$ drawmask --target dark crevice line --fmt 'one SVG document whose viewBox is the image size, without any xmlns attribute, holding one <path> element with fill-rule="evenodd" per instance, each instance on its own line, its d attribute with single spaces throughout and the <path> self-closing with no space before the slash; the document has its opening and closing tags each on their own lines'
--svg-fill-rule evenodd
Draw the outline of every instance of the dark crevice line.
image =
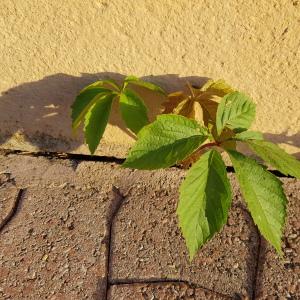
<svg viewBox="0 0 300 300">
<path fill-rule="evenodd" d="M 256 235 L 258 240 L 257 242 L 257 246 L 255 258 L 256 258 L 255 263 L 255 265 L 253 273 L 253 277 L 251 281 L 251 295 L 249 295 L 251 300 L 255 300 L 256 290 L 257 283 L 259 270 L 259 264 L 261 255 L 261 251 L 262 237 L 258 228 L 253 219 L 251 214 L 247 208 L 240 203 L 239 203 L 235 206 L 239 208 L 243 211 L 243 213 L 247 214 L 251 221 L 255 229 Z"/>
<path fill-rule="evenodd" d="M 261 251 L 262 237 L 258 228 L 253 219 L 251 214 L 247 208 L 240 203 L 237 203 L 236 206 L 248 216 L 255 229 L 258 241 L 257 242 L 257 246 L 255 258 L 256 258 L 255 265 L 253 273 L 251 272 L 253 275 L 253 277 L 250 284 L 251 284 L 251 296 L 249 292 L 249 295 L 251 300 L 255 300 L 257 282 L 258 278 L 259 269 L 259 265 L 261 253 Z"/>
<path fill-rule="evenodd" d="M 114 195 L 114 200 L 110 209 L 107 220 L 107 244 L 106 242 L 107 247 L 106 252 L 106 263 L 105 267 L 106 273 L 106 279 L 105 294 L 105 298 L 106 300 L 108 296 L 108 292 L 110 284 L 111 261 L 111 253 L 113 229 L 114 220 L 118 213 L 123 203 L 126 196 L 121 193 L 119 189 L 114 186 L 113 185 L 112 191 Z"/>
<path fill-rule="evenodd" d="M 259 273 L 259 265 L 261 253 L 262 243 L 262 238 L 260 233 L 257 227 L 258 226 L 255 226 L 258 237 L 257 255 L 257 258 L 255 267 L 254 276 L 252 284 L 252 291 L 251 300 L 255 300 L 256 296 L 256 290 Z"/>
<path fill-rule="evenodd" d="M 194 289 L 198 288 L 203 290 L 223 297 L 229 299 L 234 299 L 232 296 L 218 292 L 202 286 L 200 285 L 195 284 L 185 280 L 175 279 L 169 279 L 165 278 L 161 279 L 153 278 L 149 278 L 151 279 L 116 279 L 109 281 L 109 285 L 113 286 L 124 285 L 145 284 L 163 284 L 167 283 L 172 284 L 185 284 Z"/>
<path fill-rule="evenodd" d="M 271 170 L 267 169 L 267 171 L 268 171 L 277 177 L 286 178 L 295 178 L 295 177 L 288 175 L 286 175 L 277 170 Z M 235 173 L 235 171 L 233 167 L 234 166 L 227 166 L 226 169 L 227 173 Z"/>
<path fill-rule="evenodd" d="M 4 149 L 0 149 L 0 155 L 9 155 L 13 154 L 18 155 L 22 155 L 34 157 L 45 157 L 51 159 L 73 160 L 76 161 L 87 161 L 102 162 L 115 163 L 121 165 L 125 160 L 125 158 L 120 158 L 112 156 L 101 156 L 97 155 L 79 154 L 72 153 L 56 152 L 44 152 L 42 151 L 34 152 L 19 150 Z M 271 173 L 277 177 L 284 178 L 295 178 L 294 176 L 286 175 L 277 170 L 267 170 Z M 227 166 L 226 169 L 227 173 L 235 173 L 235 169 L 231 166 Z M 182 167 L 176 165 L 171 167 L 173 167 L 178 169 L 182 169 Z"/>
<path fill-rule="evenodd" d="M 6 216 L 2 221 L 0 224 L 0 233 L 3 231 L 6 226 L 7 225 L 8 225 L 13 218 L 17 212 L 20 204 L 20 202 L 22 198 L 24 190 L 22 189 L 21 188 L 18 192 L 17 196 L 16 196 L 12 207 Z"/>
<path fill-rule="evenodd" d="M 105 162 L 112 162 L 118 164 L 122 164 L 125 160 L 125 159 L 112 156 L 96 156 L 84 154 L 65 153 L 61 152 L 41 152 L 43 151 L 34 152 L 18 150 L 14 150 L 0 149 L 0 154 L 5 155 L 21 155 L 35 157 L 45 157 L 51 159 L 71 160 L 80 161 L 84 161 Z"/>
</svg>

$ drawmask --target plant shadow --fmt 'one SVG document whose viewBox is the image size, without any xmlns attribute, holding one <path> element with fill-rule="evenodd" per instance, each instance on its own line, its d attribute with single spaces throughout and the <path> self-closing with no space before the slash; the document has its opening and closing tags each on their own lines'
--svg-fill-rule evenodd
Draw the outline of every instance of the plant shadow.
<svg viewBox="0 0 300 300">
<path fill-rule="evenodd" d="M 297 133 L 292 135 L 288 135 L 288 132 L 286 131 L 280 134 L 266 133 L 264 134 L 264 138 L 267 140 L 269 140 L 277 144 L 284 144 L 292 146 L 298 149 L 300 149 L 300 131 Z M 293 154 L 296 158 L 300 159 L 300 151 Z"/>
<path fill-rule="evenodd" d="M 3 92 L 0 96 L 0 147 L 4 148 L 34 151 L 66 152 L 73 153 L 89 153 L 84 142 L 83 132 L 80 128 L 75 136 L 71 129 L 70 107 L 79 91 L 87 85 L 101 79 L 113 79 L 120 83 L 125 78 L 124 74 L 110 72 L 94 73 L 82 73 L 78 76 L 60 73 L 48 76 L 36 81 L 24 83 Z M 115 102 L 110 117 L 109 123 L 113 129 L 103 138 L 107 140 L 105 150 L 101 152 L 104 142 L 99 146 L 96 154 L 101 154 L 124 157 L 124 139 L 134 140 L 135 136 L 126 127 L 120 116 L 117 102 Z M 187 81 L 194 85 L 201 86 L 207 81 L 207 77 L 192 76 L 182 77 L 176 74 L 155 75 L 143 76 L 143 80 L 149 81 L 157 84 L 163 88 L 169 93 L 179 90 L 185 90 Z M 161 105 L 166 98 L 142 88 L 136 87 L 137 92 L 142 96 L 149 111 L 150 121 L 154 120 L 157 114 L 161 113 Z M 286 131 L 280 134 L 264 133 L 265 138 L 278 143 L 283 143 L 300 148 L 300 132 L 289 137 Z M 115 155 L 111 145 L 115 145 L 117 140 L 119 144 L 120 155 Z M 293 154 L 300 159 L 300 152 Z"/>
<path fill-rule="evenodd" d="M 72 152 L 81 151 L 83 146 L 84 140 L 82 130 L 78 130 L 76 137 L 72 132 L 71 128 L 70 107 L 79 91 L 87 85 L 101 79 L 113 79 L 120 83 L 126 76 L 118 73 L 106 72 L 92 74 L 82 73 L 79 77 L 61 73 L 47 76 L 38 81 L 28 82 L 12 88 L 2 93 L 0 97 L 0 147 L 14 149 L 19 149 L 23 147 L 28 150 L 39 151 Z M 193 76 L 185 77 L 181 77 L 175 74 L 168 74 L 156 76 L 146 76 L 141 79 L 158 84 L 168 92 L 184 89 L 187 81 L 200 86 L 204 84 L 208 79 L 207 77 L 199 77 Z M 149 111 L 150 120 L 153 120 L 161 111 L 161 104 L 165 101 L 165 97 L 153 93 L 141 88 L 136 88 L 137 92 L 142 96 Z M 118 110 L 118 105 L 115 101 L 110 117 L 109 124 L 116 129 L 112 134 L 120 130 L 126 134 L 130 139 L 135 137 L 126 127 L 120 117 Z"/>
</svg>

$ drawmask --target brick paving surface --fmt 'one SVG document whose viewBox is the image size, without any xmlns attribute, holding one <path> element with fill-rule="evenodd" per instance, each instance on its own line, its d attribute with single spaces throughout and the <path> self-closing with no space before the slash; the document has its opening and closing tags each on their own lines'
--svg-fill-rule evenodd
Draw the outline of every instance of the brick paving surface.
<svg viewBox="0 0 300 300">
<path fill-rule="evenodd" d="M 252 286 L 255 274 L 256 261 L 258 246 L 258 236 L 253 224 L 240 200 L 240 195 L 235 194 L 235 200 L 231 210 L 228 222 L 223 231 L 206 245 L 202 249 L 193 261 L 189 262 L 187 250 L 177 225 L 177 220 L 175 212 L 178 199 L 178 184 L 183 175 L 183 171 L 173 170 L 172 171 L 148 172 L 136 172 L 136 183 L 126 199 L 114 221 L 113 236 L 111 247 L 111 278 L 115 283 L 127 279 L 137 279 L 149 280 L 161 278 L 189 281 L 198 286 L 202 286 L 218 292 L 233 296 L 237 294 L 248 296 L 252 294 Z"/>
<path fill-rule="evenodd" d="M 107 162 L 79 161 L 10 154 L 0 156 L 0 275 L 0 299 L 133 299 L 299 299 L 299 240 L 300 182 L 293 179 L 283 179 L 289 202 L 289 213 L 284 242 L 284 258 L 280 259 L 259 235 L 243 203 L 234 175 L 229 174 L 233 187 L 234 197 L 229 219 L 222 232 L 216 235 L 199 253 L 193 261 L 189 262 L 183 239 L 178 229 L 175 211 L 178 198 L 178 187 L 186 172 L 174 168 L 156 171 L 136 171 L 120 168 L 118 164 Z"/>
<path fill-rule="evenodd" d="M 16 205 L 16 201 L 18 196 L 18 189 L 13 185 L 7 182 L 0 184 L 4 186 L 0 190 L 0 231 L 2 230 L 10 218 L 12 218 L 14 213 L 14 209 Z"/>
<path fill-rule="evenodd" d="M 281 259 L 266 242 L 267 241 L 262 240 L 260 255 L 259 257 L 258 272 L 256 287 L 256 299 L 270 299 L 278 297 L 282 297 L 279 299 L 300 299 L 300 218 L 300 181 L 293 179 L 282 179 L 285 183 L 285 191 L 289 198 L 288 212 L 288 219 L 286 225 L 284 243 L 283 242 L 284 257 Z"/>
<path fill-rule="evenodd" d="M 109 288 L 108 293 L 108 300 L 122 300 L 133 299 L 137 300 L 152 299 L 185 299 L 189 300 L 196 299 L 221 300 L 231 299 L 230 298 L 211 291 L 206 290 L 201 288 L 196 288 L 192 287 L 187 284 L 183 283 L 149 283 L 147 284 L 135 284 L 113 285 Z"/>
</svg>

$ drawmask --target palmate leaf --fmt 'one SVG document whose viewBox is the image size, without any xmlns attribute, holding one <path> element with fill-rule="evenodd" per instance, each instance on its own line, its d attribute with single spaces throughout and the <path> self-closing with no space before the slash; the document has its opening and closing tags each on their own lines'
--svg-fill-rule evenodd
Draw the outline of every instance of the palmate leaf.
<svg viewBox="0 0 300 300">
<path fill-rule="evenodd" d="M 182 91 L 176 91 L 178 92 L 171 93 L 166 96 L 168 97 L 166 102 L 162 103 L 163 109 L 162 113 L 164 114 L 168 114 L 173 113 L 174 115 L 174 111 L 179 104 L 183 101 L 188 99 L 188 96 Z"/>
<path fill-rule="evenodd" d="M 173 111 L 174 114 L 185 116 L 185 117 L 196 120 L 199 124 L 202 124 L 203 116 L 203 112 L 199 103 L 195 101 L 192 101 L 188 98 L 179 103 L 179 104 Z"/>
<path fill-rule="evenodd" d="M 94 153 L 102 137 L 108 122 L 109 116 L 111 109 L 113 99 L 116 95 L 110 94 L 103 98 L 99 101 L 94 104 L 85 116 L 84 129 L 85 135 L 85 139 L 91 153 L 92 154 Z"/>
<path fill-rule="evenodd" d="M 135 133 L 138 133 L 145 125 L 149 123 L 147 113 L 147 109 L 143 101 L 136 93 L 129 89 L 125 89 L 121 94 L 119 103 L 120 105 L 120 109 L 122 117 L 125 122 L 127 127 Z"/>
<path fill-rule="evenodd" d="M 238 140 L 243 142 L 249 140 L 255 139 L 259 140 L 263 139 L 263 137 L 262 133 L 254 131 L 249 131 L 249 130 L 238 133 L 235 133 L 231 130 L 225 127 L 222 131 L 222 133 L 218 139 L 219 141 L 220 139 L 222 148 L 230 150 L 236 150 L 236 145 Z"/>
<path fill-rule="evenodd" d="M 212 133 L 215 138 L 221 145 L 221 146 L 223 149 L 236 150 L 236 140 L 232 139 L 233 135 L 234 137 L 234 132 L 231 130 L 225 127 L 220 136 L 217 136 L 216 129 L 214 126 Z"/>
<path fill-rule="evenodd" d="M 164 95 L 166 94 L 164 90 L 162 88 L 155 84 L 150 82 L 146 82 L 142 80 L 137 77 L 133 76 L 127 76 L 124 81 L 124 88 L 126 88 L 127 84 L 131 84 L 143 87 L 152 91 L 160 93 Z"/>
<path fill-rule="evenodd" d="M 97 87 L 103 87 L 109 89 L 113 91 L 120 91 L 120 88 L 115 80 L 111 79 L 103 79 L 105 80 L 100 80 L 93 83 L 87 86 L 80 91 L 80 93 L 81 93 L 90 88 Z"/>
<path fill-rule="evenodd" d="M 203 119 L 206 126 L 210 123 L 213 124 L 216 122 L 216 116 L 217 110 L 220 100 L 220 98 L 225 96 L 227 94 L 236 91 L 228 84 L 222 79 L 214 81 L 215 80 L 209 80 L 199 89 L 193 89 L 197 100 L 200 104 L 203 110 Z"/>
<path fill-rule="evenodd" d="M 220 101 L 213 97 L 211 97 L 215 100 L 202 98 L 199 102 L 196 103 L 199 103 L 203 111 L 203 121 L 206 126 L 208 126 L 208 124 L 214 124 L 216 120 L 216 114 L 219 103 L 216 101 Z"/>
<path fill-rule="evenodd" d="M 184 159 L 200 146 L 207 138 L 208 134 L 207 130 L 199 125 L 196 121 L 177 115 L 167 114 L 169 115 L 161 115 L 157 117 L 156 121 L 144 127 L 138 134 L 138 139 L 137 141 L 130 151 L 126 160 L 123 165 L 125 167 L 140 169 L 149 169 L 147 170 L 169 167 Z"/>
<path fill-rule="evenodd" d="M 259 230 L 266 240 L 271 243 L 280 255 L 282 254 L 281 245 L 281 240 L 283 233 L 283 229 L 286 213 L 286 206 L 287 200 L 283 190 L 281 181 L 275 176 L 266 170 L 254 160 L 245 156 L 238 152 L 234 151 L 228 151 L 239 182 L 241 191 L 253 219 Z"/>
<path fill-rule="evenodd" d="M 188 84 L 190 90 L 190 94 L 182 92 L 178 92 L 172 93 L 168 95 L 168 100 L 161 105 L 164 107 L 163 114 L 170 113 L 177 114 L 185 116 L 194 119 L 201 124 L 204 123 L 205 127 L 210 123 L 215 123 L 218 104 L 219 99 L 228 93 L 235 91 L 223 80 L 216 80 L 218 81 L 209 80 L 200 88 L 196 88 L 192 87 Z"/>
<path fill-rule="evenodd" d="M 233 130 L 237 132 L 243 131 L 249 128 L 255 116 L 255 105 L 249 97 L 239 92 L 234 92 L 224 96 L 221 101 L 218 107 L 216 121 L 217 131 L 220 136 L 222 130 L 226 127 Z"/>
<path fill-rule="evenodd" d="M 81 90 L 71 107 L 72 111 L 71 115 L 72 119 L 72 127 L 74 131 L 76 130 L 83 120 L 85 120 L 84 128 L 86 141 L 92 154 L 94 153 L 103 135 L 108 119 L 111 108 L 111 103 L 113 99 L 119 99 L 119 106 L 124 121 L 127 127 L 135 133 L 138 133 L 142 127 L 149 123 L 147 113 L 147 109 L 143 101 L 139 95 L 134 92 L 128 84 L 141 86 L 155 92 L 166 94 L 159 86 L 148 82 L 145 82 L 134 76 L 129 76 L 125 78 L 122 88 L 121 89 L 114 80 L 108 79 L 95 82 L 87 86 Z"/>
<path fill-rule="evenodd" d="M 235 90 L 228 84 L 222 79 L 216 80 L 216 81 L 209 79 L 199 90 L 208 94 L 215 95 L 221 97 L 225 96 L 226 94 L 234 92 Z M 195 89 L 196 92 L 198 89 Z"/>
<path fill-rule="evenodd" d="M 266 162 L 271 165 L 284 174 L 293 176 L 300 179 L 300 162 L 294 157 L 285 152 L 285 151 L 275 144 L 264 140 L 247 140 L 247 143 L 251 149 L 253 151 L 259 156 Z"/>
<path fill-rule="evenodd" d="M 120 87 L 118 85 L 115 80 L 109 79 L 104 80 L 102 81 L 104 85 L 110 86 L 114 88 L 116 91 L 120 91 Z"/>
<path fill-rule="evenodd" d="M 189 251 L 190 259 L 192 259 L 200 247 L 213 237 L 214 234 L 220 230 L 227 220 L 228 212 L 231 202 L 231 190 L 229 181 L 227 177 L 226 168 L 220 154 L 215 150 L 211 150 L 203 154 L 187 173 L 187 175 L 180 188 L 180 198 L 177 212 L 179 219 L 179 223 Z"/>
<path fill-rule="evenodd" d="M 245 131 L 235 134 L 233 138 L 232 139 L 240 141 L 257 140 L 263 140 L 263 136 L 261 132 L 254 131 L 250 131 L 249 130 Z"/>
<path fill-rule="evenodd" d="M 88 86 L 82 90 L 76 98 L 74 102 L 71 107 L 72 111 L 71 115 L 72 121 L 72 126 L 74 130 L 79 126 L 85 115 L 94 104 L 100 99 L 104 96 L 106 96 L 112 93 L 114 93 L 109 89 L 102 87 L 104 86 L 99 86 L 99 81 Z"/>
<path fill-rule="evenodd" d="M 199 124 L 203 124 L 203 120 L 204 118 L 202 109 L 199 103 L 195 101 L 195 100 L 191 95 L 185 94 L 185 93 L 181 91 L 182 92 L 177 92 L 169 94 L 168 96 L 168 100 L 161 105 L 164 107 L 162 114 L 166 114 L 170 113 L 174 114 L 184 116 L 188 118 L 196 120 Z"/>
</svg>

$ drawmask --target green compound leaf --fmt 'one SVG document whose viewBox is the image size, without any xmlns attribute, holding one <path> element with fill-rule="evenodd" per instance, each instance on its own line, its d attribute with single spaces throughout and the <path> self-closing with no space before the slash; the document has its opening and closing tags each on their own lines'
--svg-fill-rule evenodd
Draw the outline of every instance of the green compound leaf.
<svg viewBox="0 0 300 300">
<path fill-rule="evenodd" d="M 222 79 L 216 80 L 216 81 L 209 79 L 200 89 L 200 91 L 207 92 L 212 95 L 216 95 L 220 97 L 222 97 L 229 93 L 235 92 L 234 91 L 234 89 L 230 86 Z"/>
<path fill-rule="evenodd" d="M 256 140 L 263 140 L 263 136 L 261 132 L 253 131 L 247 131 L 249 130 L 245 131 L 235 134 L 233 138 L 232 139 L 241 141 Z"/>
<path fill-rule="evenodd" d="M 93 155 L 102 137 L 108 121 L 114 96 L 116 95 L 108 95 L 99 101 L 94 104 L 88 112 L 85 117 L 84 127 L 85 135 L 85 139 L 91 153 Z"/>
<path fill-rule="evenodd" d="M 228 212 L 231 202 L 231 190 L 229 181 L 227 177 L 226 168 L 220 154 L 215 150 L 210 150 L 200 157 L 200 158 L 187 173 L 187 175 L 180 188 L 180 199 L 177 211 L 180 226 L 188 248 L 191 261 L 199 248 L 212 238 L 214 234 L 220 230 L 227 220 Z"/>
<path fill-rule="evenodd" d="M 237 176 L 242 194 L 248 206 L 250 212 L 255 223 L 266 240 L 271 243 L 280 255 L 282 255 L 281 242 L 286 213 L 286 206 L 287 200 L 283 190 L 281 181 L 275 176 L 266 170 L 254 160 L 245 156 L 238 152 L 234 151 L 228 151 Z"/>
<path fill-rule="evenodd" d="M 156 121 L 144 127 L 138 134 L 138 140 L 129 153 L 127 158 L 123 165 L 125 167 L 140 169 L 156 169 L 168 167 L 173 165 L 187 157 L 203 143 L 208 138 L 208 133 L 206 129 L 202 127 L 195 121 L 179 115 L 166 114 L 158 116 Z"/>
<path fill-rule="evenodd" d="M 120 88 L 115 80 L 111 79 L 106 79 L 104 80 L 98 81 L 94 84 L 97 84 L 99 86 L 108 86 L 112 88 L 116 91 L 119 92 L 120 90 Z"/>
<path fill-rule="evenodd" d="M 147 109 L 142 99 L 135 93 L 131 90 L 127 89 L 125 89 L 120 96 L 120 108 L 123 120 L 125 121 L 127 127 L 133 131 L 134 133 L 138 133 L 145 125 L 149 123 L 147 113 Z"/>
<path fill-rule="evenodd" d="M 274 167 L 282 173 L 286 175 L 290 175 L 300 179 L 300 162 L 296 158 L 292 156 L 287 153 L 277 145 L 267 141 L 261 140 L 252 140 L 246 142 L 252 150 L 266 162 Z"/>
<path fill-rule="evenodd" d="M 216 121 L 217 131 L 220 136 L 221 133 L 225 126 L 226 127 L 233 130 L 237 132 L 243 131 L 249 128 L 255 116 L 255 105 L 249 97 L 239 92 L 234 92 L 224 96 L 221 101 L 218 107 Z"/>
<path fill-rule="evenodd" d="M 80 93 L 81 93 L 86 90 L 90 88 L 97 87 L 103 87 L 108 89 L 112 91 L 120 91 L 120 88 L 115 80 L 111 79 L 107 79 L 103 80 L 97 81 L 89 85 L 82 89 Z"/>
<path fill-rule="evenodd" d="M 164 95 L 167 93 L 162 89 L 162 88 L 155 84 L 148 82 L 143 81 L 137 77 L 133 76 L 127 76 L 124 81 L 124 88 L 126 87 L 128 83 L 139 86 L 146 88 L 152 91 L 160 93 Z"/>
<path fill-rule="evenodd" d="M 72 127 L 74 131 L 79 126 L 85 115 L 94 104 L 103 97 L 108 95 L 112 93 L 113 92 L 109 89 L 102 87 L 98 86 L 99 82 L 96 82 L 83 89 L 76 98 L 74 102 L 71 107 L 72 111 L 71 115 L 72 121 Z"/>
</svg>

